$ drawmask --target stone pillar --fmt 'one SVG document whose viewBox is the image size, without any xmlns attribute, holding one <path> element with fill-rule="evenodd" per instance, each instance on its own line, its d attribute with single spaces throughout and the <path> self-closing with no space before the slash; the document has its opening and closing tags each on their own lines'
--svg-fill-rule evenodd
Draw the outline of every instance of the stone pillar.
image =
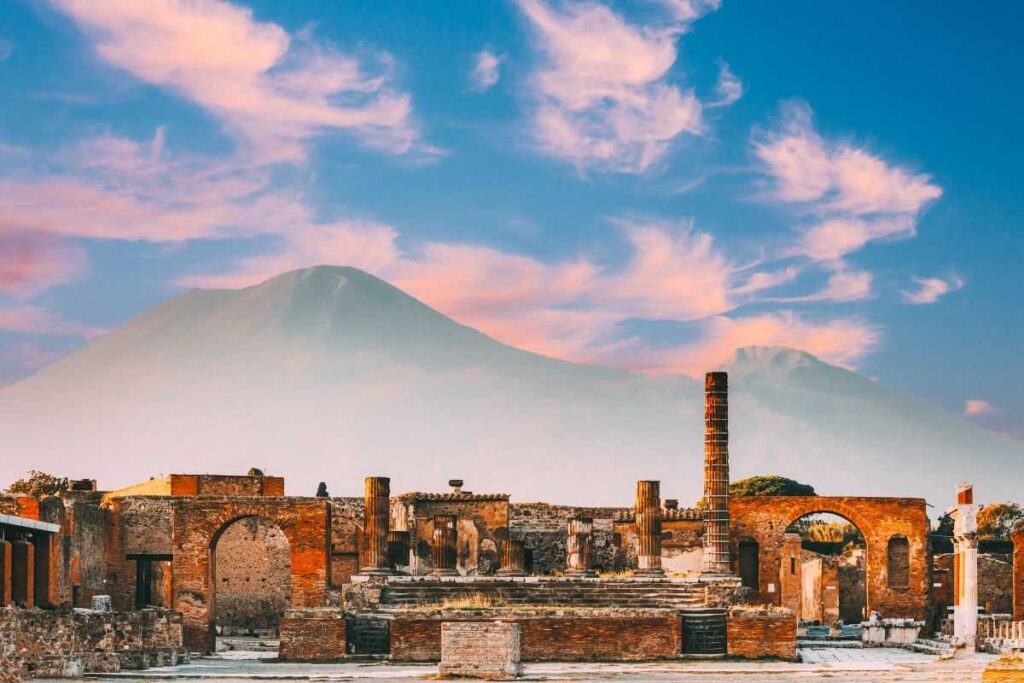
<svg viewBox="0 0 1024 683">
<path fill-rule="evenodd" d="M 794 614 L 799 616 L 802 612 L 801 598 L 802 594 L 802 578 L 801 539 L 800 535 L 795 533 L 785 533 L 781 555 L 780 584 L 781 606 L 790 609 Z"/>
<path fill-rule="evenodd" d="M 386 477 L 366 477 L 365 484 L 364 558 L 360 573 L 366 575 L 385 575 L 391 573 L 388 562 L 388 549 L 387 540 L 390 516 L 390 479 Z"/>
<path fill-rule="evenodd" d="M 954 549 L 955 553 L 954 572 L 954 643 L 963 647 L 969 651 L 975 651 L 977 638 L 978 580 L 977 564 L 978 546 L 976 510 L 973 500 L 973 487 L 968 484 L 960 484 L 957 490 L 957 504 L 948 511 L 954 521 Z"/>
<path fill-rule="evenodd" d="M 566 551 L 566 574 L 572 576 L 583 576 L 587 577 L 594 576 L 593 563 L 593 519 L 589 517 L 576 516 L 568 519 L 567 526 Z"/>
<path fill-rule="evenodd" d="M 711 372 L 706 374 L 705 387 L 705 461 L 703 511 L 704 521 L 704 545 L 702 569 L 704 573 L 722 575 L 731 573 L 730 548 L 728 424 L 728 380 L 726 372 Z"/>
<path fill-rule="evenodd" d="M 637 491 L 634 509 L 638 546 L 638 565 L 636 574 L 640 576 L 662 576 L 664 573 L 661 566 L 661 550 L 662 512 L 660 500 L 660 481 L 637 481 Z"/>
<path fill-rule="evenodd" d="M 433 565 L 432 574 L 440 576 L 456 575 L 457 548 L 456 543 L 456 519 L 454 515 L 435 515 L 433 519 L 432 546 L 432 561 Z"/>
<path fill-rule="evenodd" d="M 524 541 L 505 538 L 502 542 L 501 566 L 497 573 L 503 576 L 525 576 L 525 547 Z"/>
<path fill-rule="evenodd" d="M 0 542 L 0 608 L 5 607 L 11 603 L 12 599 L 12 544 L 8 541 L 4 540 Z"/>
<path fill-rule="evenodd" d="M 1013 555 L 1013 620 L 1024 622 L 1024 528 L 1017 530 L 1013 537 L 1014 546 Z"/>
<path fill-rule="evenodd" d="M 34 554 L 34 600 L 37 607 L 50 607 L 56 605 L 56 553 L 53 546 L 56 538 L 53 534 L 36 533 L 33 542 Z"/>
<path fill-rule="evenodd" d="M 34 606 L 34 546 L 29 542 L 22 540 L 12 542 L 12 581 L 12 599 L 16 604 L 28 607 Z"/>
</svg>

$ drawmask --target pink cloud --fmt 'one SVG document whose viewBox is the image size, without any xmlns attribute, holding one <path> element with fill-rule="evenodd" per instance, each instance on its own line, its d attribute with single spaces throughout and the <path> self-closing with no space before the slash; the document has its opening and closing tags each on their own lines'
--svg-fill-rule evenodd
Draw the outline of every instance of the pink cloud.
<svg viewBox="0 0 1024 683">
<path fill-rule="evenodd" d="M 988 401 L 980 399 L 970 399 L 965 402 L 965 406 L 963 412 L 964 415 L 970 417 L 988 414 L 995 412 L 994 407 Z"/>
<path fill-rule="evenodd" d="M 340 52 L 332 46 L 316 44 L 302 36 L 297 39 L 276 24 L 256 21 L 251 10 L 218 0 L 152 0 L 142 3 L 131 0 L 114 0 L 98 3 L 87 0 L 50 0 L 89 36 L 100 58 L 142 80 L 175 91 L 213 113 L 263 161 L 303 161 L 305 141 L 326 129 L 347 130 L 368 145 L 394 153 L 407 153 L 420 141 L 412 116 L 411 96 L 393 87 L 388 55 L 378 55 L 376 73 L 368 74 L 366 61 Z"/>
<path fill-rule="evenodd" d="M 692 91 L 669 84 L 666 77 L 677 56 L 675 43 L 683 25 L 676 22 L 658 27 L 632 25 L 601 3 L 572 3 L 556 10 L 541 0 L 519 0 L 518 4 L 529 21 L 544 61 L 531 78 L 534 97 L 533 126 L 538 148 L 544 153 L 571 161 L 579 167 L 640 174 L 662 159 L 675 139 L 684 134 L 696 134 L 702 131 L 701 106 Z M 696 8 L 696 3 L 685 3 L 684 14 Z"/>
<path fill-rule="evenodd" d="M 0 216 L 0 293 L 17 298 L 24 298 L 43 290 L 73 280 L 85 270 L 85 253 L 79 246 L 45 234 L 5 229 L 5 220 Z"/>
<path fill-rule="evenodd" d="M 924 305 L 937 302 L 941 297 L 951 292 L 961 289 L 964 285 L 964 281 L 955 275 L 948 278 L 913 278 L 918 288 L 914 291 L 903 291 L 902 295 L 905 303 L 918 305 Z"/>
<path fill-rule="evenodd" d="M 36 306 L 28 305 L 0 308 L 0 330 L 28 334 L 63 336 L 93 337 L 102 334 L 106 331 L 97 327 L 68 321 L 57 315 Z"/>
</svg>

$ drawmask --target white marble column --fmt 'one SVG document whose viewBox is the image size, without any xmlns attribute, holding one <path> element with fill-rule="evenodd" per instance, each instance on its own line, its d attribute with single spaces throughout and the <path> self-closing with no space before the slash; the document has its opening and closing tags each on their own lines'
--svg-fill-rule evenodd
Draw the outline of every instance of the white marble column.
<svg viewBox="0 0 1024 683">
<path fill-rule="evenodd" d="M 968 652 L 975 652 L 977 643 L 978 601 L 978 546 L 976 508 L 973 502 L 973 486 L 966 484 L 960 484 L 957 490 L 957 504 L 948 511 L 954 521 L 954 546 L 956 558 L 955 565 L 957 569 L 954 579 L 954 587 L 956 598 L 954 609 L 954 643 Z"/>
</svg>

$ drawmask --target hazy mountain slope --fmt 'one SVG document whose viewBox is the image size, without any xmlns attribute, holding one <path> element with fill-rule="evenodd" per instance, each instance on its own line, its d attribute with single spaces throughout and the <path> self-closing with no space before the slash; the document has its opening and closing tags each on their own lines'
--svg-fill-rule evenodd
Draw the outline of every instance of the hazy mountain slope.
<svg viewBox="0 0 1024 683">
<path fill-rule="evenodd" d="M 172 471 L 241 472 L 253 465 L 287 476 L 290 494 L 311 494 L 318 480 L 326 480 L 332 493 L 358 493 L 365 474 L 391 475 L 396 490 L 439 489 L 449 477 L 464 477 L 472 490 L 508 490 L 515 498 L 629 504 L 637 478 L 661 478 L 664 495 L 691 502 L 700 495 L 702 464 L 701 385 L 684 377 L 652 378 L 615 369 L 566 363 L 513 349 L 453 321 L 376 278 L 349 268 L 321 267 L 283 274 L 255 287 L 234 291 L 193 291 L 175 298 L 0 394 L 1 466 L 7 480 L 31 467 L 99 478 L 107 488 Z M 776 472 L 799 478 L 829 493 L 925 495 L 944 505 L 957 479 L 974 478 L 984 499 L 1017 495 L 1012 484 L 1021 480 L 1022 446 L 799 352 L 774 349 L 744 349 L 729 369 L 733 379 L 733 474 Z"/>
</svg>

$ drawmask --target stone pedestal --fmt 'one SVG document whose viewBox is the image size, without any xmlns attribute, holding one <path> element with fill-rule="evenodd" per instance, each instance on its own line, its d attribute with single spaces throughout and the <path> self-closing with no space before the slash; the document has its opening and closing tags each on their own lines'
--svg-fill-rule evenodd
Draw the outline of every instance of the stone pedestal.
<svg viewBox="0 0 1024 683">
<path fill-rule="evenodd" d="M 704 573 L 722 575 L 731 574 L 730 549 L 729 480 L 728 427 L 728 389 L 727 372 L 712 372 L 706 374 L 705 387 L 705 461 L 703 506 L 704 524 L 704 548 L 702 569 Z"/>
<path fill-rule="evenodd" d="M 506 538 L 502 542 L 501 566 L 497 573 L 503 576 L 523 576 L 526 574 L 525 569 L 525 549 L 523 541 Z"/>
<path fill-rule="evenodd" d="M 363 563 L 359 573 L 367 575 L 384 575 L 392 573 L 388 560 L 388 537 L 390 514 L 390 479 L 386 477 L 366 477 L 365 482 L 365 514 Z"/>
<path fill-rule="evenodd" d="M 566 555 L 566 574 L 570 576 L 590 577 L 595 575 L 593 568 L 593 519 L 589 517 L 571 517 L 567 522 Z"/>
<path fill-rule="evenodd" d="M 520 652 L 521 628 L 519 623 L 499 622 L 468 622 L 442 622 L 441 627 L 441 659 L 438 670 L 440 677 L 460 677 L 489 680 L 512 680 L 522 675 Z"/>
<path fill-rule="evenodd" d="M 457 547 L 456 519 L 454 515 L 436 515 L 433 519 L 432 546 L 432 574 L 440 576 L 447 576 L 456 575 Z"/>
<path fill-rule="evenodd" d="M 638 542 L 638 566 L 635 575 L 655 577 L 664 575 L 661 562 L 662 513 L 660 499 L 660 481 L 638 481 L 634 510 Z"/>
</svg>

